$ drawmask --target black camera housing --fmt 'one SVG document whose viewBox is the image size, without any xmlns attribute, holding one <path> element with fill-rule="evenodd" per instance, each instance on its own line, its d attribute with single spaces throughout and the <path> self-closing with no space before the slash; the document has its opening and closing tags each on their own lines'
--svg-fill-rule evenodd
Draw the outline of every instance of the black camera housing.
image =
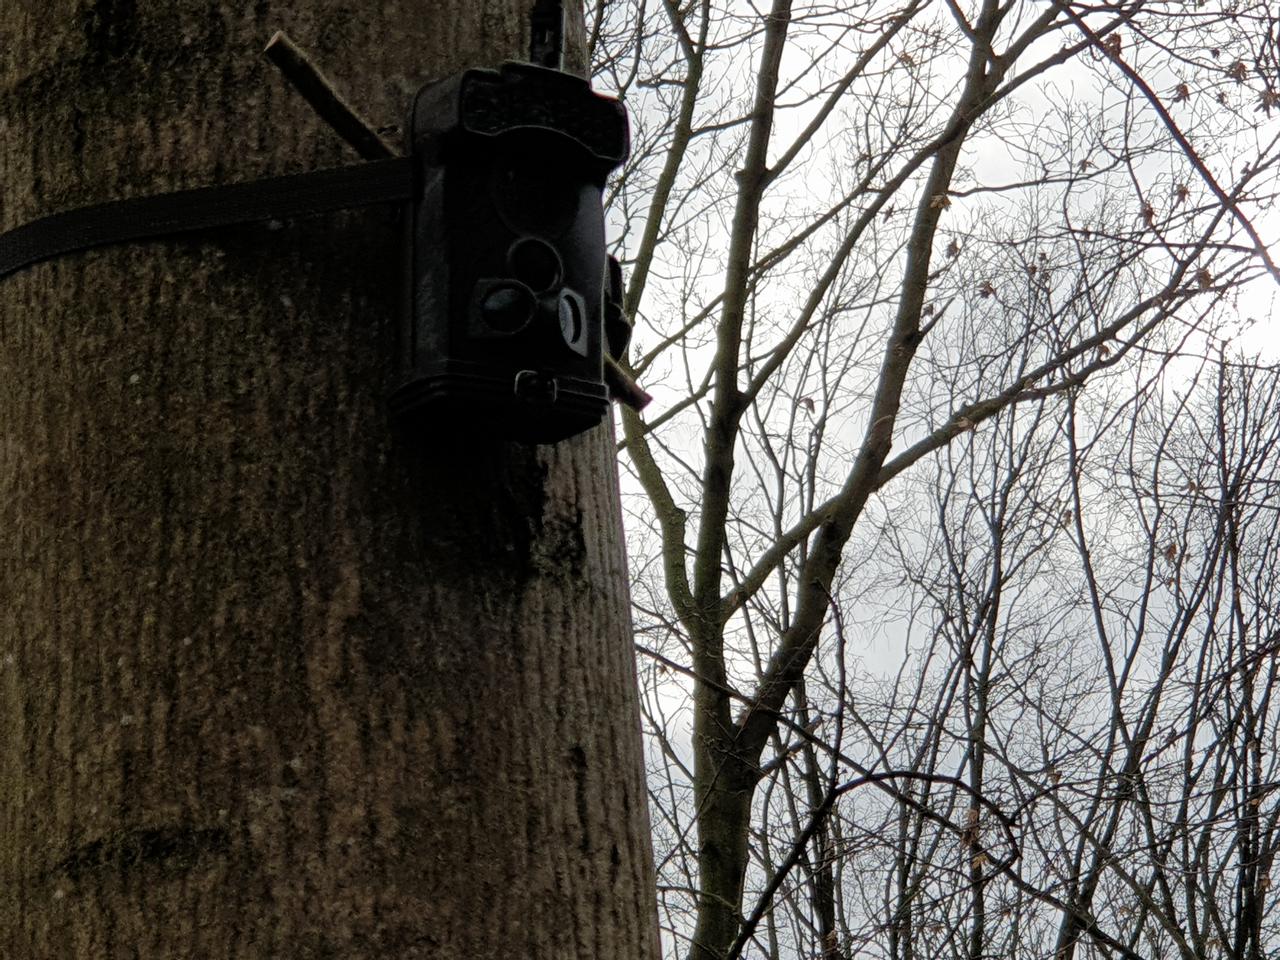
<svg viewBox="0 0 1280 960">
<path fill-rule="evenodd" d="M 606 178 L 629 154 L 627 113 L 617 100 L 594 93 L 585 79 L 544 67 L 512 61 L 495 70 L 473 69 L 423 87 L 416 98 L 408 127 L 416 180 L 406 246 L 410 288 L 401 332 L 402 378 L 389 403 L 397 419 L 422 427 L 487 428 L 507 438 L 543 443 L 557 442 L 599 424 L 609 407 L 603 367 L 608 338 L 618 342 L 618 277 L 606 254 L 601 194 Z"/>
</svg>

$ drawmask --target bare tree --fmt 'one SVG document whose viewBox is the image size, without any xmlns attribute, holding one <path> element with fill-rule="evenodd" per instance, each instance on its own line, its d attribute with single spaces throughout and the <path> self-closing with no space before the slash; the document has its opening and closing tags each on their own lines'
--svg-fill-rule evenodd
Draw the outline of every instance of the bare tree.
<svg viewBox="0 0 1280 960">
<path fill-rule="evenodd" d="M 893 955 L 1071 956 L 1100 950 L 1126 956 L 1253 957 L 1275 949 L 1265 907 L 1274 852 L 1273 762 L 1266 751 L 1280 721 L 1271 698 L 1277 621 L 1267 592 L 1280 568 L 1274 533 L 1277 513 L 1276 373 L 1214 363 L 1205 368 L 1207 382 L 1180 399 L 1148 394 L 1130 407 L 1131 428 L 1116 440 L 1077 445 L 1078 409 L 1058 437 L 1068 453 L 1054 482 L 1054 458 L 1037 456 L 1038 479 L 1023 472 L 1018 484 L 1042 492 L 1066 492 L 1037 524 L 989 510 L 1007 504 L 1009 470 L 991 471 L 987 488 L 948 484 L 940 535 L 929 544 L 917 536 L 901 558 L 921 598 L 920 634 L 890 695 L 855 709 L 892 718 L 885 729 L 923 732 L 904 738 L 894 765 L 965 777 L 969 789 L 981 761 L 983 799 L 995 803 L 997 816 L 974 805 L 969 790 L 935 789 L 927 810 L 901 809 L 915 831 L 884 844 L 909 867 L 891 882 L 893 910 L 848 917 L 850 929 L 895 931 Z M 999 813 L 1015 821 L 1016 863 L 1008 862 Z M 999 440 L 984 441 L 987 465 Z M 920 740 L 931 746 L 922 765 Z"/>
<path fill-rule="evenodd" d="M 660 399 L 648 416 L 624 414 L 623 461 L 640 492 L 630 506 L 655 775 L 660 874 L 669 933 L 691 960 L 734 957 L 750 938 L 770 956 L 841 954 L 877 941 L 894 957 L 932 956 L 947 943 L 961 956 L 1068 953 L 1083 939 L 1098 950 L 1137 951 L 1097 914 L 1140 764 L 1168 678 L 1148 689 L 1117 664 L 1073 677 L 1054 648 L 1061 631 L 1087 625 L 1108 649 L 1089 582 L 1055 580 L 1069 560 L 1064 541 L 1091 499 L 1063 438 L 1088 451 L 1127 425 L 1156 387 L 1176 380 L 1177 360 L 1150 367 L 1150 357 L 1193 353 L 1242 324 L 1237 298 L 1255 279 L 1278 276 L 1256 218 L 1277 196 L 1276 15 L 1267 3 L 1186 6 L 1145 0 L 1103 8 L 1064 3 L 747 4 L 637 1 L 597 7 L 590 26 L 598 78 L 627 95 L 637 116 L 636 154 L 613 199 L 639 332 L 630 367 Z M 992 717 L 1012 704 L 1055 737 L 1044 777 L 1069 779 L 1066 761 L 1093 762 L 1078 802 L 1059 804 L 1061 790 L 1008 778 L 1014 745 L 1001 742 Z M 925 670 L 873 685 L 878 669 L 837 670 L 831 658 L 850 633 L 896 643 L 929 625 Z M 1071 859 L 1058 846 L 1032 857 L 1011 824 L 1046 811 L 1078 820 Z M 1070 725 L 1077 700 L 1121 712 L 1100 743 Z M 934 546 L 911 582 L 884 567 L 917 540 Z M 852 875 L 859 856 L 879 857 L 894 879 L 878 892 Z M 1042 688 L 1017 690 L 1009 656 Z M 1098 546 L 1076 528 L 1076 560 Z M 1094 393 L 1116 404 L 1078 414 Z M 1198 606 L 1183 613 L 1184 631 L 1201 622 Z"/>
</svg>

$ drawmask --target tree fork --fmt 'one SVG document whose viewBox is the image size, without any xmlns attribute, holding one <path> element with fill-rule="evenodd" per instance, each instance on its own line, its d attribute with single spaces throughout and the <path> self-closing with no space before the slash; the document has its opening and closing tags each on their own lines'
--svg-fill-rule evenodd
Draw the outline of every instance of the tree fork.
<svg viewBox="0 0 1280 960">
<path fill-rule="evenodd" d="M 290 224 L 222 230 L 181 240 L 109 248 L 30 268 L 0 286 L 0 956 L 35 960 L 97 958 L 656 958 L 656 926 L 616 471 L 607 427 L 553 448 L 391 435 L 383 406 L 392 366 L 398 232 L 392 213 L 370 209 Z M 259 56 L 265 40 L 284 26 L 320 58 L 353 102 L 383 123 L 401 120 L 418 85 L 472 65 L 490 66 L 528 50 L 529 0 L 447 0 L 352 7 L 336 0 L 117 5 L 78 0 L 76 16 L 37 17 L 25 1 L 0 5 L 0 230 L 54 211 L 130 196 L 351 163 L 348 150 Z M 570 20 L 570 66 L 581 69 L 581 17 Z"/>
</svg>

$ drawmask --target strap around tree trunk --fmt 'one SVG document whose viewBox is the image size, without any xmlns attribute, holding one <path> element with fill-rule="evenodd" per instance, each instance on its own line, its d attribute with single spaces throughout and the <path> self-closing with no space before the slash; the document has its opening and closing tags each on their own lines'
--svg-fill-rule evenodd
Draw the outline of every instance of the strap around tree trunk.
<svg viewBox="0 0 1280 960">
<path fill-rule="evenodd" d="M 352 166 L 110 202 L 51 215 L 0 235 L 0 280 L 33 264 L 95 247 L 149 239 L 245 223 L 305 217 L 343 209 L 404 202 L 413 196 L 413 163 L 408 157 L 361 163 Z"/>
</svg>

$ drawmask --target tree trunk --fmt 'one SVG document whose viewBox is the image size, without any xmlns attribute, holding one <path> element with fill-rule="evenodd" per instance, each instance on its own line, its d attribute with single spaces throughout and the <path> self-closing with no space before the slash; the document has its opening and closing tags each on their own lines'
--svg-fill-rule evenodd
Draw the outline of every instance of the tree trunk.
<svg viewBox="0 0 1280 960">
<path fill-rule="evenodd" d="M 391 433 L 385 412 L 398 290 L 395 212 L 372 210 L 76 254 L 0 281 L 0 956 L 22 960 L 146 958 L 656 958 L 658 952 L 616 472 L 607 427 L 553 448 Z M 143 2 L 131 0 L 9 0 L 0 6 L 0 230 L 57 210 L 128 196 L 355 162 L 259 56 L 273 30 L 287 28 L 377 123 L 398 123 L 423 80 L 522 54 L 531 0 L 422 0 L 355 4 L 329 0 Z"/>
<path fill-rule="evenodd" d="M 738 753 L 726 696 L 704 684 L 700 684 L 694 731 L 695 776 L 694 793 L 698 817 L 698 899 L 697 920 L 686 960 L 725 960 L 742 927 L 743 886 L 748 862 L 748 839 L 753 791 L 756 783 L 758 764 Z"/>
</svg>

